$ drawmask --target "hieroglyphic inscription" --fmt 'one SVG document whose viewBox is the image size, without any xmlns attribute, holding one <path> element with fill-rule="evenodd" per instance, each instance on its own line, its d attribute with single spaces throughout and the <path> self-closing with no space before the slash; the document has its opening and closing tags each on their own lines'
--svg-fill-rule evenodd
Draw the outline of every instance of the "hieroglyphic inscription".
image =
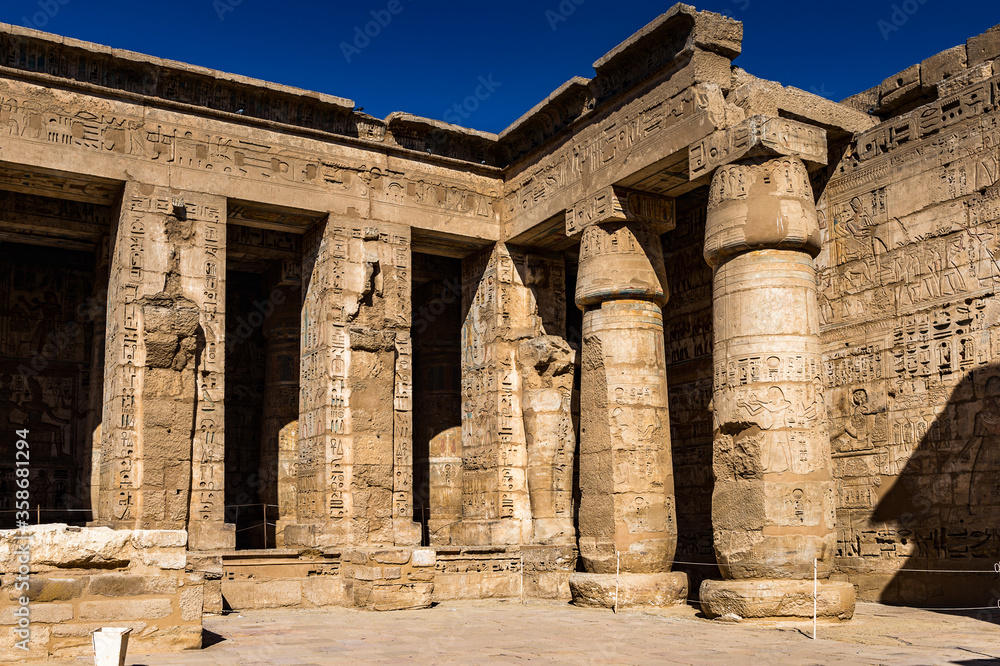
<svg viewBox="0 0 1000 666">
<path fill-rule="evenodd" d="M 977 455 L 991 414 L 997 362 L 1000 356 L 995 298 L 1000 272 L 997 262 L 997 227 L 1000 217 L 997 193 L 1000 135 L 996 76 L 885 122 L 862 135 L 841 162 L 819 206 L 828 222 L 823 252 L 819 257 L 826 393 L 831 415 L 831 442 L 838 480 L 838 550 L 846 565 L 888 572 L 907 564 L 907 558 L 995 558 L 999 548 L 994 531 L 996 508 L 973 489 L 976 478 L 995 473 L 991 455 Z"/>
<path fill-rule="evenodd" d="M 519 340 L 546 332 L 559 335 L 565 333 L 565 270 L 561 257 L 541 253 L 527 253 L 515 247 L 499 245 L 463 261 L 463 302 L 468 313 L 462 331 L 463 516 L 467 519 L 506 522 L 494 535 L 505 543 L 525 543 L 531 534 L 531 514 L 526 476 L 527 454 L 522 414 L 520 378 L 516 351 Z"/>
<path fill-rule="evenodd" d="M 678 91 L 666 83 L 664 88 L 628 104 L 613 115 L 586 127 L 572 143 L 512 177 L 503 200 L 503 214 L 507 223 L 521 217 L 542 220 L 557 199 L 568 209 L 588 193 L 581 188 L 581 183 L 590 183 L 594 186 L 610 185 L 619 178 L 612 177 L 630 155 L 658 141 L 666 142 L 671 149 L 684 150 L 690 141 L 701 138 L 718 124 L 713 113 L 717 92 L 701 85 Z M 670 142 L 676 133 L 679 138 L 689 125 L 700 119 L 701 124 L 675 146 Z"/>
<path fill-rule="evenodd" d="M 174 125 L 150 122 L 134 113 L 131 107 L 109 103 L 97 109 L 87 96 L 72 94 L 43 104 L 31 98 L 36 88 L 30 84 L 4 80 L 0 85 L 0 134 L 35 143 L 71 148 L 117 159 L 126 158 L 198 171 L 205 174 L 220 174 L 266 183 L 330 193 L 356 200 L 359 208 L 364 201 L 406 205 L 431 211 L 461 215 L 488 222 L 495 220 L 494 205 L 500 190 L 492 184 L 479 192 L 461 179 L 413 172 L 408 173 L 383 167 L 353 164 L 351 160 L 334 156 L 325 145 L 317 144 L 314 152 L 281 143 L 279 138 L 269 142 L 266 136 L 253 140 L 178 122 Z"/>
<path fill-rule="evenodd" d="M 689 148 L 690 179 L 694 180 L 710 173 L 717 167 L 753 154 L 763 154 L 793 156 L 815 164 L 825 165 L 827 161 L 826 130 L 788 119 L 758 115 L 750 118 L 736 126 L 715 132 L 699 142 L 693 143 Z"/>
</svg>

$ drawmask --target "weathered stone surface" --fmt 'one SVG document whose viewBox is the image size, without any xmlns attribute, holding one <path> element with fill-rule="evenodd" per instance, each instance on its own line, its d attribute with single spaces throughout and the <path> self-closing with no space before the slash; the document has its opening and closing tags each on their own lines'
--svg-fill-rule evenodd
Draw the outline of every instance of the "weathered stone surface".
<svg viewBox="0 0 1000 666">
<path fill-rule="evenodd" d="M 828 578 L 835 549 L 836 495 L 826 428 L 826 404 L 823 400 L 816 276 L 812 257 L 820 250 L 819 226 L 805 166 L 794 158 L 759 164 L 738 164 L 720 168 L 713 178 L 705 237 L 704 257 L 714 268 L 714 392 L 713 397 L 715 480 L 712 506 L 715 550 L 723 576 L 758 589 L 760 585 L 742 579 L 804 579 L 812 576 L 814 561 L 819 561 L 819 577 Z M 795 586 L 766 586 L 783 613 L 782 589 L 794 595 Z"/>
<path fill-rule="evenodd" d="M 932 90 L 939 82 L 963 72 L 968 67 L 966 45 L 960 45 L 941 52 L 924 60 L 920 65 L 921 86 L 926 90 Z"/>
<path fill-rule="evenodd" d="M 967 58 L 969 67 L 993 60 L 1000 57 L 1000 24 L 983 33 L 974 37 L 969 38 L 966 43 Z"/>
<path fill-rule="evenodd" d="M 921 86 L 921 64 L 915 64 L 893 76 L 889 77 L 882 82 L 878 89 L 879 95 L 878 104 L 873 106 L 879 107 L 883 110 L 891 110 L 902 106 L 920 97 L 924 92 Z"/>
<path fill-rule="evenodd" d="M 813 126 L 781 118 L 756 115 L 733 127 L 715 132 L 704 140 L 692 144 L 689 149 L 689 178 L 694 180 L 712 172 L 716 167 L 747 157 L 778 156 L 788 156 L 797 158 L 815 165 L 826 165 L 828 160 L 828 149 L 825 131 Z"/>
<path fill-rule="evenodd" d="M 957 606 L 994 605 L 993 592 L 965 577 L 909 569 L 976 567 L 997 560 L 1000 384 L 998 225 L 1000 218 L 1000 45 L 996 28 L 911 66 L 841 104 L 734 69 L 743 25 L 729 18 L 677 4 L 595 62 L 593 79 L 573 78 L 498 136 L 398 112 L 381 121 L 353 110 L 353 103 L 6 26 L 0 27 L 6 66 L 0 85 L 0 419 L 32 444 L 30 522 L 59 519 L 106 527 L 34 526 L 28 598 L 38 606 L 39 658 L 86 649 L 85 627 L 127 616 L 152 645 L 191 644 L 202 612 L 242 608 L 345 605 L 368 609 L 421 608 L 432 598 L 534 596 L 607 600 L 607 580 L 569 585 L 578 558 L 585 574 L 670 577 L 673 558 L 718 565 L 726 581 L 702 587 L 707 608 L 729 603 L 746 617 L 798 614 L 814 560 L 820 576 L 856 582 L 861 598 Z M 4 618 L 15 600 L 16 540 L 0 533 Z M 825 582 L 826 616 L 849 616 L 850 599 Z M 633 583 L 630 590 L 656 604 L 670 595 Z M 24 479 L 10 455 L 0 479 Z M 583 313 L 566 312 L 569 291 Z"/>
<path fill-rule="evenodd" d="M 668 300 L 662 253 L 654 231 L 641 225 L 614 223 L 589 226 L 584 232 L 576 297 L 577 305 L 584 310 L 582 359 L 579 541 L 582 563 L 587 573 L 608 573 L 616 569 L 616 553 L 621 553 L 622 571 L 630 573 L 656 573 L 668 570 L 675 550 L 677 536 L 674 503 L 663 337 L 662 305 Z"/>
<path fill-rule="evenodd" d="M 523 341 L 516 351 L 521 370 L 521 400 L 527 451 L 527 481 L 533 525 L 531 543 L 572 545 L 575 541 L 575 530 L 570 513 L 575 442 L 572 418 L 572 397 L 576 354 L 564 339 L 556 336 L 543 336 Z"/>
<path fill-rule="evenodd" d="M 74 608 L 72 604 L 64 604 L 46 603 L 29 607 L 31 610 L 30 619 L 32 623 L 49 624 L 57 624 L 72 620 L 74 616 Z M 0 609 L 0 625 L 5 625 L 5 629 L 11 631 L 10 625 L 17 625 L 19 618 L 14 616 L 15 606 L 11 605 Z"/>
<path fill-rule="evenodd" d="M 170 533 L 160 536 L 147 533 L 137 542 L 133 540 L 135 533 L 125 530 L 118 531 L 107 528 L 80 528 L 57 524 L 26 527 L 26 533 L 31 535 L 30 564 L 32 571 L 42 571 L 50 569 L 100 569 L 150 566 L 174 569 L 183 568 L 186 560 L 184 546 L 186 536 L 184 532 Z M 0 531 L 0 559 L 6 571 L 17 571 L 19 557 L 17 549 L 21 544 L 13 531 Z M 148 544 L 137 548 L 135 543 Z"/>
<path fill-rule="evenodd" d="M 79 597 L 87 587 L 87 578 L 34 578 L 29 580 L 29 586 L 27 590 L 20 591 L 13 584 L 9 588 L 9 597 L 13 602 L 24 595 L 33 602 L 41 603 L 70 600 Z"/>
<path fill-rule="evenodd" d="M 741 619 L 812 618 L 814 609 L 813 581 L 764 580 L 754 579 L 750 580 L 728 580 L 724 581 L 706 580 L 701 584 L 700 595 L 702 611 L 711 619 L 734 616 Z M 855 605 L 855 590 L 852 584 L 840 581 L 820 580 L 815 598 L 817 618 L 848 620 L 853 617 Z"/>
<path fill-rule="evenodd" d="M 745 111 L 747 117 L 761 115 L 774 117 L 791 116 L 809 124 L 823 128 L 829 133 L 841 135 L 863 131 L 873 126 L 876 122 L 867 114 L 845 105 L 838 104 L 806 91 L 757 78 L 739 68 L 734 68 L 732 92 L 727 96 L 727 102 L 732 103 Z"/>
<path fill-rule="evenodd" d="M 157 619 L 170 615 L 173 609 L 169 599 L 137 599 L 124 603 L 117 601 L 90 601 L 81 603 L 79 607 L 79 620 L 84 621 L 108 622 L 152 619 Z"/>
<path fill-rule="evenodd" d="M 684 572 L 667 572 L 663 573 L 635 574 L 600 574 L 574 573 L 569 576 L 569 585 L 574 605 L 601 608 L 618 608 L 665 607 L 686 603 L 688 588 L 688 578 Z"/>
</svg>

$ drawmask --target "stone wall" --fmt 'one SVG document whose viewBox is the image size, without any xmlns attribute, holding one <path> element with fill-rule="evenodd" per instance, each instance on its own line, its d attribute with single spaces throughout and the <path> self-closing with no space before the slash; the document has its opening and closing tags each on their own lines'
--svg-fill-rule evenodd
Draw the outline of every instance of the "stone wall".
<svg viewBox="0 0 1000 666">
<path fill-rule="evenodd" d="M 15 429 L 30 428 L 33 444 L 31 477 L 33 519 L 37 514 L 43 521 L 80 523 L 90 520 L 90 456 L 92 446 L 89 413 L 90 380 L 93 368 L 95 321 L 104 308 L 103 285 L 98 296 L 93 295 L 95 252 L 72 249 L 32 247 L 4 242 L 0 248 L 0 424 L 0 451 L 7 453 L 0 463 L 0 528 L 14 528 Z M 100 216 L 98 206 L 52 206 L 53 201 L 32 197 L 37 213 L 54 208 L 62 214 Z M 97 344 L 103 343 L 103 330 L 96 332 Z M 50 270 L 38 270 L 43 264 L 53 264 Z"/>
<path fill-rule="evenodd" d="M 202 642 L 203 576 L 185 571 L 187 535 L 184 531 L 116 531 L 106 528 L 76 528 L 63 525 L 48 525 L 15 531 L 0 531 L 0 563 L 4 572 L 0 589 L 0 626 L 4 627 L 0 648 L 0 662 L 92 654 L 90 631 L 108 626 L 131 627 L 130 647 L 139 653 L 201 648 Z M 27 597 L 30 616 L 28 653 L 13 646 L 20 639 L 14 632 L 22 597 Z M 28 586 L 25 590 L 18 570 L 22 563 L 20 548 L 24 543 L 30 546 Z"/>
<path fill-rule="evenodd" d="M 861 599 L 946 606 L 994 604 L 999 593 L 982 573 L 967 576 L 900 571 L 904 569 L 991 571 L 1000 554 L 1000 492 L 1000 444 L 994 424 L 1000 422 L 1000 266 L 997 262 L 1000 215 L 1000 81 L 994 59 L 1000 56 L 1000 31 L 995 29 L 887 79 L 882 86 L 847 102 L 859 103 L 866 94 L 869 107 L 885 121 L 852 142 L 826 184 L 819 205 L 826 240 L 818 264 L 826 398 L 838 489 L 838 568 L 859 587 Z"/>
<path fill-rule="evenodd" d="M 436 555 L 433 549 L 347 549 L 343 554 L 341 570 L 346 600 L 349 606 L 366 610 L 382 611 L 395 610 L 412 610 L 430 607 L 434 588 Z"/>
<path fill-rule="evenodd" d="M 247 610 L 277 608 L 345 607 L 352 604 L 346 595 L 344 583 L 340 575 L 341 565 L 341 552 L 323 553 L 319 551 L 276 550 L 272 549 L 225 554 L 214 558 L 221 575 L 221 602 L 219 610 Z"/>
</svg>

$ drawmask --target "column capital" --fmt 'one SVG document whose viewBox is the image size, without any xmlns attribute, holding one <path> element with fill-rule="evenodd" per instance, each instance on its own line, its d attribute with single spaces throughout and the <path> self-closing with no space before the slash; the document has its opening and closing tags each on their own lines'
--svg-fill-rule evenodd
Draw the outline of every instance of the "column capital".
<svg viewBox="0 0 1000 666">
<path fill-rule="evenodd" d="M 581 241 L 579 270 L 575 298 L 578 307 L 582 309 L 608 301 L 625 299 L 651 301 L 662 307 L 667 303 L 669 294 L 660 238 L 657 228 L 648 224 L 632 222 L 606 222 L 586 227 Z"/>
<path fill-rule="evenodd" d="M 755 115 L 732 127 L 716 131 L 689 146 L 689 179 L 693 181 L 709 174 L 718 167 L 751 157 L 794 157 L 812 165 L 825 166 L 828 162 L 827 134 L 824 129 L 789 119 L 764 115 Z"/>
<path fill-rule="evenodd" d="M 573 236 L 582 232 L 585 228 L 593 225 L 614 222 L 637 222 L 653 226 L 660 233 L 673 230 L 676 224 L 675 205 L 673 198 L 659 196 L 615 186 L 608 186 L 600 189 L 578 202 L 571 208 L 566 211 L 566 232 L 568 236 Z"/>
<path fill-rule="evenodd" d="M 763 162 L 729 164 L 718 168 L 711 181 L 705 235 L 704 258 L 713 267 L 724 258 L 758 249 L 777 249 L 800 250 L 816 256 L 821 248 L 820 232 L 812 189 L 805 164 L 797 157 L 785 157 Z"/>
</svg>

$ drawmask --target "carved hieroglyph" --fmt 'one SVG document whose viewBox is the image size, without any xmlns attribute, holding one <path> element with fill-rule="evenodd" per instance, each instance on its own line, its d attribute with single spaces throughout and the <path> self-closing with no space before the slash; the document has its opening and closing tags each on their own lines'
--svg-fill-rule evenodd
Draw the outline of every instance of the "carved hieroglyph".
<svg viewBox="0 0 1000 666">
<path fill-rule="evenodd" d="M 566 341 L 557 336 L 540 336 L 521 343 L 516 353 L 521 370 L 521 401 L 527 452 L 527 479 L 533 528 L 532 543 L 544 545 L 574 545 L 576 540 L 572 508 L 573 465 L 576 443 L 572 414 L 573 384 L 576 354 Z"/>
<path fill-rule="evenodd" d="M 583 336 L 580 427 L 580 468 L 579 549 L 584 572 L 571 575 L 570 588 L 575 604 L 587 606 L 618 606 L 620 600 L 634 606 L 662 606 L 682 602 L 687 592 L 687 574 L 671 571 L 677 540 L 662 309 L 668 298 L 659 231 L 673 226 L 672 214 L 666 226 L 650 221 L 605 221 L 584 228 L 575 303 L 583 310 Z"/>
<path fill-rule="evenodd" d="M 420 527 L 413 522 L 412 481 L 412 369 L 410 334 L 410 229 L 386 223 L 375 226 L 332 218 L 307 235 L 303 270 L 304 302 L 302 310 L 302 328 L 297 516 L 295 524 L 281 522 L 286 545 L 320 545 L 381 543 L 418 544 Z"/>
<path fill-rule="evenodd" d="M 431 439 L 428 447 L 429 483 L 429 509 L 428 530 L 431 545 L 448 545 L 450 541 L 450 527 L 462 521 L 462 434 L 461 427 L 452 427 L 440 433 Z"/>
<path fill-rule="evenodd" d="M 128 182 L 112 251 L 105 378 L 105 406 L 98 522 L 119 527 L 131 526 L 152 529 L 188 529 L 193 549 L 232 547 L 232 526 L 224 525 L 224 346 L 225 201 L 219 198 Z"/>
<path fill-rule="evenodd" d="M 541 252 L 527 253 L 515 247 L 500 244 L 463 262 L 463 306 L 467 311 L 462 331 L 463 522 L 452 532 L 458 543 L 476 545 L 531 543 L 532 534 L 531 505 L 527 476 L 529 461 L 522 401 L 522 374 L 517 350 L 522 341 L 547 334 L 561 336 L 565 331 L 565 276 L 562 256 Z M 560 438 L 557 432 L 544 434 L 544 438 Z"/>
<path fill-rule="evenodd" d="M 819 251 L 819 227 L 806 167 L 797 157 L 719 167 L 712 180 L 704 254 L 714 271 L 714 488 L 712 509 L 716 556 L 726 579 L 763 579 L 773 581 L 759 590 L 706 580 L 702 588 L 703 606 L 711 617 L 733 611 L 744 617 L 774 609 L 757 599 L 744 599 L 745 595 L 773 596 L 782 590 L 779 580 L 812 578 L 815 559 L 821 579 L 829 576 L 835 549 L 836 490 L 832 479 L 825 405 L 822 394 L 816 278 L 812 257 Z M 835 616 L 848 611 L 835 603 Z"/>
<path fill-rule="evenodd" d="M 818 205 L 826 223 L 823 253 L 819 254 L 820 308 L 827 402 L 831 415 L 831 443 L 838 489 L 838 567 L 857 585 L 864 600 L 967 606 L 989 605 L 995 593 L 975 578 L 900 573 L 900 569 L 989 570 L 1000 552 L 1000 495 L 993 485 L 1000 476 L 1000 447 L 996 435 L 1000 308 L 996 296 L 1000 283 L 1000 110 L 1000 76 L 983 80 L 964 78 L 964 84 L 913 110 L 892 117 L 861 136 L 841 160 Z"/>
<path fill-rule="evenodd" d="M 668 298 L 658 234 L 652 226 L 634 222 L 600 224 L 587 227 L 583 234 L 576 303 L 584 312 L 581 407 L 580 488 L 580 552 L 585 571 L 592 573 L 614 573 L 616 566 L 616 551 L 621 553 L 621 571 L 632 573 L 657 573 L 669 571 L 676 545 L 676 528 L 669 437 L 662 308 Z"/>
</svg>

